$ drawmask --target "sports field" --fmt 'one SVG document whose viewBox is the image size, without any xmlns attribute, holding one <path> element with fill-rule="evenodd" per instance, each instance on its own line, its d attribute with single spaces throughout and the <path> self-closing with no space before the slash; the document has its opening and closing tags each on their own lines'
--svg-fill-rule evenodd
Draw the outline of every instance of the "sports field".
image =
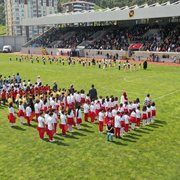
<svg viewBox="0 0 180 180">
<path fill-rule="evenodd" d="M 15 56 L 11 55 L 13 61 L 9 61 L 10 55 L 4 55 L 0 54 L 0 74 L 8 76 L 19 72 L 22 78 L 34 82 L 39 74 L 43 82 L 52 85 L 55 80 L 60 87 L 68 88 L 72 83 L 76 89 L 84 89 L 88 92 L 93 82 L 100 96 L 112 95 L 120 97 L 122 90 L 126 90 L 130 100 L 134 100 L 138 96 L 142 103 L 147 93 L 151 93 L 151 98 L 156 102 L 157 116 L 153 125 L 147 126 L 130 133 L 122 139 L 115 139 L 115 143 L 107 142 L 105 134 L 99 134 L 97 124 L 83 123 L 81 131 L 74 129 L 74 136 L 61 137 L 60 132 L 58 128 L 58 134 L 54 137 L 57 141 L 53 143 L 39 140 L 35 121 L 31 127 L 21 125 L 18 120 L 16 128 L 9 128 L 7 118 L 8 111 L 7 107 L 0 106 L 0 179 L 83 179 L 154 179 L 179 179 L 180 173 L 180 138 L 179 134 L 180 124 L 180 66 L 171 66 L 149 65 L 147 70 L 128 71 L 124 72 L 123 70 L 119 71 L 117 67 L 104 70 L 97 67 L 84 67 L 78 64 L 69 66 L 67 63 L 63 66 L 55 63 L 43 65 L 43 63 L 15 62 Z"/>
</svg>

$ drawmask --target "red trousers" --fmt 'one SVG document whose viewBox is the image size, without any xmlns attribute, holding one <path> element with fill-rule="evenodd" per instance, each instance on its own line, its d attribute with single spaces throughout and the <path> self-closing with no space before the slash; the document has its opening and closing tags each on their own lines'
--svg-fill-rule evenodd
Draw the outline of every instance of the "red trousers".
<svg viewBox="0 0 180 180">
<path fill-rule="evenodd" d="M 54 131 L 56 134 L 57 127 L 57 123 L 54 123 Z"/>
<path fill-rule="evenodd" d="M 60 128 L 62 129 L 62 135 L 66 135 L 66 125 L 64 124 L 60 124 Z"/>
<path fill-rule="evenodd" d="M 103 132 L 103 125 L 104 125 L 103 121 L 99 121 L 99 132 Z"/>
<path fill-rule="evenodd" d="M 91 122 L 92 124 L 95 120 L 95 115 L 96 117 L 95 112 L 91 112 L 90 114 Z"/>
<path fill-rule="evenodd" d="M 115 128 L 115 137 L 120 137 L 120 128 Z"/>
<path fill-rule="evenodd" d="M 39 114 L 35 114 L 36 116 L 36 123 L 38 120 Z"/>
<path fill-rule="evenodd" d="M 30 125 L 31 119 L 30 121 L 30 117 L 26 117 L 27 120 L 27 124 Z"/>
<path fill-rule="evenodd" d="M 124 129 L 126 133 L 128 132 L 129 128 L 129 124 L 125 124 L 125 125 Z"/>
<path fill-rule="evenodd" d="M 137 118 L 137 124 L 136 122 L 137 126 L 140 126 L 141 119 L 139 118 Z"/>
<path fill-rule="evenodd" d="M 45 129 L 43 128 L 37 127 L 37 129 L 39 133 L 39 136 L 42 140 L 44 137 Z"/>
<path fill-rule="evenodd" d="M 53 130 L 49 130 L 48 128 L 48 132 L 49 140 L 53 140 L 53 136 L 54 134 Z"/>
<path fill-rule="evenodd" d="M 87 121 L 88 121 L 88 117 L 89 117 L 88 113 L 85 113 L 84 116 L 84 120 Z"/>
</svg>

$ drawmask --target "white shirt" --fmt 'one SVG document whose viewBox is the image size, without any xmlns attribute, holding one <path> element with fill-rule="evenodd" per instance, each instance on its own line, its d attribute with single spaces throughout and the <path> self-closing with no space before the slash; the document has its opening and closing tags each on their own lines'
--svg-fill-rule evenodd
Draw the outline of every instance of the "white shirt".
<svg viewBox="0 0 180 180">
<path fill-rule="evenodd" d="M 51 101 L 50 99 L 50 104 L 52 107 L 52 109 L 55 109 L 56 105 L 55 101 L 52 99 Z"/>
<path fill-rule="evenodd" d="M 43 108 L 44 103 L 42 99 L 40 99 L 39 105 L 40 109 L 44 109 Z"/>
<path fill-rule="evenodd" d="M 49 115 L 47 114 L 44 115 L 45 121 L 44 121 L 47 126 L 47 123 Z"/>
<path fill-rule="evenodd" d="M 26 116 L 29 117 L 31 116 L 32 112 L 31 108 L 29 106 L 27 107 L 26 108 Z"/>
<path fill-rule="evenodd" d="M 117 115 L 115 116 L 114 127 L 116 128 L 120 128 L 121 127 L 120 124 L 120 119 L 121 119 L 119 115 Z"/>
<path fill-rule="evenodd" d="M 123 104 L 124 104 L 125 100 L 123 94 L 121 97 L 120 103 Z"/>
<path fill-rule="evenodd" d="M 41 116 L 39 116 L 38 119 L 38 127 L 43 128 L 44 128 L 44 125 L 45 121 L 43 117 Z"/>
<path fill-rule="evenodd" d="M 9 113 L 13 114 L 14 116 L 14 108 L 12 107 L 10 108 L 9 109 Z"/>
<path fill-rule="evenodd" d="M 53 123 L 57 123 L 58 119 L 58 117 L 56 113 L 53 113 L 52 120 L 53 118 Z"/>
<path fill-rule="evenodd" d="M 72 103 L 71 98 L 70 96 L 67 96 L 67 104 L 71 104 Z"/>
<path fill-rule="evenodd" d="M 133 110 L 130 116 L 132 117 L 136 117 L 136 114 Z"/>
<path fill-rule="evenodd" d="M 95 105 L 92 104 L 90 107 L 90 111 L 93 112 L 95 112 Z"/>
<path fill-rule="evenodd" d="M 34 107 L 35 109 L 35 113 L 38 114 L 40 113 L 40 108 L 38 103 L 35 103 Z"/>
<path fill-rule="evenodd" d="M 70 118 L 74 118 L 74 114 L 72 110 L 71 110 L 70 114 L 67 115 L 69 119 Z"/>
<path fill-rule="evenodd" d="M 76 94 L 75 98 L 76 102 L 81 102 L 81 98 L 80 94 Z"/>
<path fill-rule="evenodd" d="M 114 118 L 117 114 L 117 111 L 118 110 L 114 109 L 112 111 L 112 115 Z"/>
<path fill-rule="evenodd" d="M 62 114 L 61 114 L 60 118 L 61 120 L 61 124 L 65 125 L 66 123 L 66 115 Z"/>
<path fill-rule="evenodd" d="M 50 115 L 47 119 L 48 130 L 53 130 L 54 128 L 54 126 L 53 119 Z"/>
<path fill-rule="evenodd" d="M 84 112 L 85 114 L 89 113 L 89 105 L 85 103 L 83 106 L 84 110 Z"/>
<path fill-rule="evenodd" d="M 126 113 L 123 118 L 124 118 L 125 124 L 129 124 L 129 117 Z"/>
<path fill-rule="evenodd" d="M 103 123 L 104 119 L 104 113 L 103 112 L 99 112 L 98 116 L 99 114 L 99 121 L 102 121 Z"/>
<path fill-rule="evenodd" d="M 23 105 L 19 105 L 19 110 L 23 110 L 21 111 L 25 112 L 24 106 Z"/>
<path fill-rule="evenodd" d="M 141 118 L 141 113 L 139 109 L 136 109 L 136 118 Z"/>
<path fill-rule="evenodd" d="M 76 116 L 78 119 L 82 119 L 82 114 L 81 110 L 78 111 L 78 109 L 76 109 Z M 77 112 L 78 112 L 78 116 L 77 117 Z"/>
</svg>

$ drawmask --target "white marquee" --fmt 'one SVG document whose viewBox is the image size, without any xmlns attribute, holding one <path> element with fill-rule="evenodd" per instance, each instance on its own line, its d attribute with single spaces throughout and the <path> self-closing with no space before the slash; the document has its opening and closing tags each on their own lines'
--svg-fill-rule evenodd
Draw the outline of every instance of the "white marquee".
<svg viewBox="0 0 180 180">
<path fill-rule="evenodd" d="M 161 18 L 176 17 L 180 16 L 180 1 L 178 1 L 174 3 L 167 2 L 162 4 L 157 3 L 150 5 L 146 4 L 139 6 L 136 5 L 131 7 L 126 6 L 121 8 L 117 7 L 110 9 L 108 8 L 103 10 L 95 11 L 88 11 L 72 13 L 64 13 L 54 14 L 42 17 L 36 18 L 29 18 L 22 20 L 21 25 L 24 26 L 45 25 L 65 24 L 76 23 L 102 22 L 109 21 L 116 21 L 135 20 L 144 19 Z"/>
</svg>

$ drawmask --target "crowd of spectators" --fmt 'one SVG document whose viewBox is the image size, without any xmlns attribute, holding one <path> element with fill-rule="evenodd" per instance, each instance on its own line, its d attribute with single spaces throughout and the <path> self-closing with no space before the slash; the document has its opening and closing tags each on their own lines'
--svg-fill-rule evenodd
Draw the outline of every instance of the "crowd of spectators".
<svg viewBox="0 0 180 180">
<path fill-rule="evenodd" d="M 128 50 L 129 46 L 134 43 L 139 43 L 143 44 L 142 50 L 147 51 L 152 51 L 175 52 L 180 52 L 180 26 L 176 23 L 170 23 L 164 26 L 161 26 L 157 24 L 151 25 L 152 26 L 143 24 L 135 25 L 132 27 L 108 26 L 75 27 L 57 28 L 53 28 L 47 32 L 37 38 L 31 42 L 30 46 L 35 47 L 42 47 L 55 48 L 53 42 L 60 40 L 60 42 L 56 44 L 56 48 L 67 48 L 76 49 L 78 45 L 86 41 L 90 41 L 84 47 L 88 49 L 107 50 Z M 105 31 L 104 35 L 97 37 L 92 37 L 96 32 Z M 68 33 L 73 32 L 68 38 L 64 38 L 64 35 Z M 154 34 L 148 34 L 149 31 L 155 29 Z"/>
</svg>

